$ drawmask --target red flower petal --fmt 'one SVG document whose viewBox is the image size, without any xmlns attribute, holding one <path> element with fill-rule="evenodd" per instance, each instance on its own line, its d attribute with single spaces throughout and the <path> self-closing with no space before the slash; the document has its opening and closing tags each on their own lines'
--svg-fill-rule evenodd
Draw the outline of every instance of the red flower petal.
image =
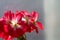
<svg viewBox="0 0 60 40">
<path fill-rule="evenodd" d="M 38 17 L 38 13 L 34 11 L 33 11 L 31 15 L 34 20 L 37 21 Z"/>
<path fill-rule="evenodd" d="M 14 17 L 14 13 L 10 12 L 12 11 L 7 11 L 6 13 L 5 11 L 4 17 L 10 20 Z"/>
<path fill-rule="evenodd" d="M 19 12 L 22 14 L 24 15 L 22 16 L 28 15 L 28 12 L 24 10 L 24 11 Z"/>
<path fill-rule="evenodd" d="M 36 23 L 38 27 L 39 25 L 39 27 L 42 31 L 44 29 L 42 23 L 38 22 Z"/>
<path fill-rule="evenodd" d="M 4 31 L 3 27 L 4 28 L 5 21 L 2 17 L 0 20 L 0 33 Z"/>
<path fill-rule="evenodd" d="M 24 15 L 20 13 L 22 12 L 16 12 L 15 16 L 16 15 L 15 19 L 16 17 L 17 21 L 21 21 L 21 20 L 23 16 Z"/>
<path fill-rule="evenodd" d="M 10 35 L 6 35 L 4 38 L 4 40 L 13 40 L 11 36 Z"/>
<path fill-rule="evenodd" d="M 4 32 L 8 33 L 8 26 L 6 25 L 4 25 Z"/>
</svg>

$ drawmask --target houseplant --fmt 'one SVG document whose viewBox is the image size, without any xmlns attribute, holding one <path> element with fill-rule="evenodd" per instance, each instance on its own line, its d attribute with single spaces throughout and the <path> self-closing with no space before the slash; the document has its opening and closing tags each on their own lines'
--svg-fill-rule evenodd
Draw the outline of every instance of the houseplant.
<svg viewBox="0 0 60 40">
<path fill-rule="evenodd" d="M 26 40 L 26 35 L 25 34 L 26 32 L 30 32 L 30 33 L 34 30 L 36 30 L 36 33 L 38 33 L 38 29 L 39 27 L 42 31 L 43 30 L 43 26 L 42 26 L 41 22 L 37 21 L 38 17 L 38 13 L 34 11 L 31 13 L 30 14 L 26 11 L 18 11 L 15 13 L 14 13 L 11 11 L 6 11 L 3 16 L 4 17 L 0 18 L 0 37 L 4 39 L 5 40 L 13 40 L 13 38 L 17 38 L 17 40 Z"/>
</svg>

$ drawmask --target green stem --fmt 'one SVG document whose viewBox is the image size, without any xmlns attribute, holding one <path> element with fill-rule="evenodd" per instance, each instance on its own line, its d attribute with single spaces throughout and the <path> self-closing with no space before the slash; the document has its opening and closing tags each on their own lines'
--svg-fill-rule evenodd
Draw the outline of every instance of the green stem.
<svg viewBox="0 0 60 40">
<path fill-rule="evenodd" d="M 17 40 L 26 40 L 26 35 L 24 35 L 22 36 L 17 38 Z"/>
</svg>

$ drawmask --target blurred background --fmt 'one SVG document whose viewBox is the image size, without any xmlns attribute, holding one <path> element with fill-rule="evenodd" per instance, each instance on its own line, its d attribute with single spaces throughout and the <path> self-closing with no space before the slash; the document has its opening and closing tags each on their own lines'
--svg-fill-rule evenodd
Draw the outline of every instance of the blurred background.
<svg viewBox="0 0 60 40">
<path fill-rule="evenodd" d="M 0 17 L 2 17 L 5 11 L 9 10 L 13 10 L 11 11 L 16 12 L 17 10 L 22 11 L 20 10 L 25 10 L 29 12 L 36 11 L 39 13 L 39 17 L 38 21 L 39 19 L 42 23 L 44 27 L 44 30 L 43 31 L 41 30 L 40 29 L 38 34 L 35 33 L 35 31 L 31 33 L 26 33 L 27 39 L 28 40 L 60 40 L 60 2 L 59 4 L 60 0 L 0 0 Z M 0 40 L 2 40 L 2 38 L 0 38 Z M 17 38 L 13 39 L 16 40 L 16 39 Z"/>
</svg>

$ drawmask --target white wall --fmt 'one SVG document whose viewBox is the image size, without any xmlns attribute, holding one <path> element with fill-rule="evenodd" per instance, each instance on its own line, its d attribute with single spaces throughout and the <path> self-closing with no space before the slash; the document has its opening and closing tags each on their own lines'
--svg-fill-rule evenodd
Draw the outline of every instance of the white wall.
<svg viewBox="0 0 60 40">
<path fill-rule="evenodd" d="M 44 15 L 45 22 L 45 26 L 46 36 L 46 40 L 60 40 L 60 4 L 59 6 L 60 2 L 59 0 L 44 0 L 44 13 L 45 17 Z"/>
<path fill-rule="evenodd" d="M 54 7 L 54 0 L 44 0 L 44 12 L 45 18 L 44 16 L 45 20 L 45 26 L 46 36 L 46 40 L 54 40 L 53 35 L 55 22 L 55 18 Z"/>
</svg>

